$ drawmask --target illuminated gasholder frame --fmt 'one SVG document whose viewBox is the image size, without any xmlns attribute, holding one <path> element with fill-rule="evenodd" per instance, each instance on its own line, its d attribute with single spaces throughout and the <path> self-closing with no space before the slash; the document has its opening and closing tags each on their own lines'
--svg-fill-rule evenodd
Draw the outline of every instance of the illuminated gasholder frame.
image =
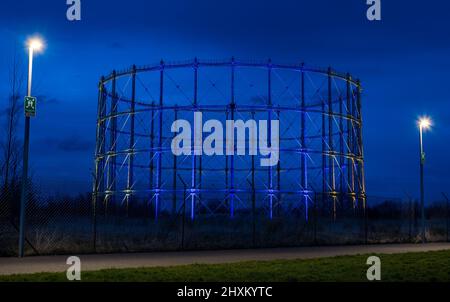
<svg viewBox="0 0 450 302">
<path fill-rule="evenodd" d="M 126 211 L 133 202 L 145 202 L 148 206 L 148 214 L 153 218 L 187 209 L 191 219 L 202 213 L 225 213 L 233 219 L 240 211 L 260 209 L 271 219 L 281 210 L 288 211 L 298 210 L 308 219 L 309 206 L 317 195 L 330 206 L 331 213 L 335 218 L 339 207 L 343 206 L 366 208 L 362 135 L 361 84 L 348 74 L 337 73 L 331 69 L 312 68 L 302 64 L 276 64 L 269 60 L 264 62 L 244 61 L 233 59 L 221 61 L 194 60 L 174 63 L 161 62 L 152 66 L 136 67 L 123 71 L 114 71 L 100 80 L 99 89 L 93 193 L 94 205 L 102 201 L 106 212 L 112 205 Z M 170 146 L 174 133 L 170 133 L 172 122 L 178 119 L 191 120 L 195 111 L 201 111 L 206 118 L 222 120 L 231 119 L 280 120 L 280 161 L 276 167 L 260 167 L 253 156 L 173 156 Z"/>
</svg>

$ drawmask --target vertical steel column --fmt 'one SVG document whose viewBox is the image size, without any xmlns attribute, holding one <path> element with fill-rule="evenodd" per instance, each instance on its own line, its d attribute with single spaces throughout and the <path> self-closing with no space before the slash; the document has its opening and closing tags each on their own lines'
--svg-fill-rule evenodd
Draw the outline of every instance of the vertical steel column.
<svg viewBox="0 0 450 302">
<path fill-rule="evenodd" d="M 344 179 L 345 172 L 343 171 L 345 170 L 344 165 L 345 167 L 344 160 L 344 140 L 343 107 L 343 103 L 344 101 L 341 94 L 339 96 L 339 151 L 339 162 L 338 160 L 339 168 L 339 195 L 340 205 L 343 210 L 345 208 L 344 203 L 344 196 L 345 198 L 344 190 L 345 186 Z"/>
<path fill-rule="evenodd" d="M 107 109 L 107 92 L 105 86 L 105 79 L 102 75 L 102 88 L 101 86 L 102 92 L 102 97 L 101 102 L 102 105 L 100 114 L 103 119 L 103 121 L 101 124 L 101 139 L 102 139 L 100 147 L 100 153 L 102 156 L 100 163 L 101 171 L 100 169 L 101 175 L 99 186 L 100 191 L 104 194 L 105 190 L 105 171 L 106 159 L 105 155 L 106 151 L 106 120 L 105 120 Z M 105 199 L 105 194 L 104 197 Z"/>
<path fill-rule="evenodd" d="M 357 121 L 358 119 L 357 114 L 356 97 L 355 88 L 352 88 L 352 119 L 353 117 L 352 124 L 352 137 L 351 135 L 352 143 L 352 151 L 353 155 L 352 162 L 353 163 L 352 170 L 354 186 L 353 190 L 354 194 L 355 204 L 354 206 L 355 210 L 358 208 L 357 187 L 358 178 L 357 173 L 358 173 L 357 168 L 357 161 L 358 149 L 357 130 L 358 124 L 357 126 Z"/>
<path fill-rule="evenodd" d="M 366 206 L 365 184 L 364 165 L 364 154 L 363 150 L 362 131 L 362 116 L 361 93 L 361 84 L 359 80 L 357 80 L 357 106 L 358 124 L 359 122 L 358 129 L 358 152 L 359 150 L 358 157 L 359 155 L 358 166 L 359 168 L 358 175 L 360 187 L 359 197 L 363 203 L 363 207 L 365 210 Z"/>
<path fill-rule="evenodd" d="M 199 157 L 198 176 L 198 180 L 197 184 L 198 190 L 198 199 L 201 204 L 202 198 L 202 193 L 201 195 L 202 185 L 202 170 L 203 172 L 202 165 L 202 156 Z"/>
<path fill-rule="evenodd" d="M 328 191 L 327 184 L 327 166 L 326 145 L 326 123 L 325 114 L 326 116 L 325 107 L 325 101 L 320 95 L 321 101 L 321 119 L 322 117 L 321 123 L 322 121 L 321 129 L 322 151 L 321 149 L 322 155 L 322 196 L 321 194 L 322 201 L 327 196 L 326 192 Z"/>
<path fill-rule="evenodd" d="M 110 135 L 110 148 L 109 153 L 108 176 L 108 190 L 109 195 L 106 201 L 105 208 L 105 213 L 106 215 L 109 203 L 115 204 L 115 196 L 114 196 L 116 189 L 115 183 L 116 183 L 116 147 L 117 120 L 117 104 L 118 106 L 116 91 L 116 72 L 114 69 L 112 76 L 112 95 L 110 115 L 111 126 Z"/>
<path fill-rule="evenodd" d="M 301 81 L 300 85 L 301 89 L 300 96 L 301 94 L 301 135 L 301 169 L 300 174 L 301 172 L 301 178 L 302 194 L 304 199 L 305 211 L 305 220 L 308 221 L 308 196 L 307 189 L 308 191 L 307 174 L 307 159 L 306 152 L 307 150 L 305 137 L 306 115 L 306 105 L 305 94 L 304 71 L 304 65 L 302 62 L 301 73 Z"/>
<path fill-rule="evenodd" d="M 332 88 L 332 73 L 331 68 L 328 68 L 328 152 L 329 178 L 329 184 L 331 187 L 331 195 L 333 202 L 333 218 L 336 218 L 336 195 L 334 168 L 335 163 L 334 162 L 334 157 L 333 134 L 333 120 L 334 116 L 333 111 Z"/>
<path fill-rule="evenodd" d="M 362 138 L 362 117 L 361 94 L 361 84 L 359 80 L 356 81 L 357 89 L 357 96 L 356 101 L 358 121 L 358 131 L 357 135 L 358 135 L 357 139 L 358 151 L 358 175 L 359 191 L 358 198 L 361 200 L 363 208 L 364 230 L 364 240 L 367 245 L 368 241 L 368 209 L 366 205 L 365 183 L 364 168 L 364 158 Z"/>
<path fill-rule="evenodd" d="M 98 194 L 100 192 L 106 196 L 105 194 L 105 164 L 106 126 L 106 120 L 104 120 L 106 115 L 106 101 L 107 95 L 105 85 L 105 79 L 102 75 L 99 85 L 98 113 L 97 120 L 97 137 L 96 148 L 97 152 L 96 157 L 96 164 L 95 181 L 97 182 L 96 187 L 96 192 L 93 192 Z"/>
<path fill-rule="evenodd" d="M 97 225 L 97 210 L 98 196 L 99 190 L 102 190 L 104 188 L 100 188 L 100 183 L 103 182 L 103 169 L 104 147 L 104 99 L 104 77 L 102 77 L 99 83 L 98 90 L 99 88 L 98 99 L 97 128 L 96 137 L 95 169 L 94 174 L 93 186 L 92 207 L 92 229 L 93 251 L 96 252 Z"/>
<path fill-rule="evenodd" d="M 268 134 L 268 139 L 269 141 L 267 145 L 271 148 L 272 134 L 272 61 L 270 58 L 267 64 L 267 99 L 268 117 L 268 121 L 267 121 L 269 133 Z M 269 218 L 272 219 L 273 217 L 273 191 L 272 166 L 269 166 Z"/>
<path fill-rule="evenodd" d="M 353 170 L 354 180 L 355 188 L 354 186 L 355 200 L 355 210 L 359 210 L 358 209 L 360 205 L 359 200 L 360 185 L 359 176 L 359 145 L 358 137 L 359 139 L 359 130 L 358 132 L 359 127 L 358 120 L 359 122 L 358 108 L 357 101 L 358 87 L 356 82 L 353 91 L 353 96 L 352 103 L 353 101 L 352 113 L 353 119 L 354 117 L 353 124 L 352 140 L 353 154 L 354 155 L 353 162 Z"/>
<path fill-rule="evenodd" d="M 176 215 L 177 197 L 177 156 L 173 154 L 173 178 L 172 183 L 173 183 L 172 187 L 173 192 L 172 199 L 172 215 L 174 216 Z M 178 121 L 178 112 L 177 105 L 175 105 L 174 114 L 174 121 Z M 177 134 L 175 131 L 173 134 L 173 140 L 176 136 Z"/>
<path fill-rule="evenodd" d="M 162 170 L 162 140 L 163 128 L 162 130 L 163 124 L 163 107 L 164 85 L 164 63 L 161 59 L 160 66 L 160 88 L 159 107 L 158 111 L 159 117 L 158 140 L 157 163 L 157 172 L 156 177 L 157 187 L 157 191 L 155 195 L 155 220 L 158 220 L 159 206 L 160 202 Z"/>
<path fill-rule="evenodd" d="M 202 185 L 202 171 L 203 173 L 202 164 L 203 160 L 201 159 L 204 157 L 200 156 L 198 160 L 199 161 L 198 166 L 199 164 L 198 171 L 198 181 L 197 185 L 198 189 L 198 195 L 197 197 L 200 204 L 202 200 L 202 193 L 201 195 Z M 196 81 L 195 88 L 196 86 L 195 99 L 197 104 L 198 102 L 198 64 L 199 66 L 198 60 L 199 59 L 195 58 L 195 65 L 197 66 L 196 70 L 196 74 L 195 79 L 196 77 Z"/>
<path fill-rule="evenodd" d="M 106 120 L 107 112 L 107 91 L 105 85 L 105 79 L 103 76 L 101 80 L 102 82 L 102 102 L 101 115 L 103 118 L 103 122 L 101 125 L 101 139 L 102 139 L 100 147 L 100 154 L 102 154 L 102 157 L 100 161 L 100 167 L 101 167 L 100 171 L 99 186 L 99 190 L 103 195 L 99 202 L 101 201 L 104 206 L 107 204 L 107 200 L 108 196 L 106 192 L 108 189 L 108 168 L 107 166 L 109 162 L 106 154 L 107 152 L 107 140 L 106 136 L 107 130 L 107 118 Z M 106 217 L 106 207 L 104 207 L 104 213 Z"/>
<path fill-rule="evenodd" d="M 271 75 L 272 63 L 270 58 L 268 61 L 267 69 L 268 67 L 268 142 L 267 146 L 271 147 L 271 121 L 272 111 L 271 80 Z M 269 218 L 272 219 L 273 217 L 273 181 L 272 176 L 273 172 L 272 170 L 272 166 L 269 166 L 268 172 L 269 184 Z"/>
<path fill-rule="evenodd" d="M 225 197 L 225 205 L 228 206 L 229 194 L 230 194 L 229 187 L 229 176 L 228 178 L 229 170 L 229 154 L 228 156 L 225 152 L 225 190 L 226 188 Z M 228 120 L 229 114 L 229 109 L 227 105 L 226 114 L 226 120 Z"/>
<path fill-rule="evenodd" d="M 346 101 L 347 111 L 346 109 L 347 115 L 347 155 L 349 155 L 347 161 L 347 178 L 348 186 L 349 200 L 351 198 L 353 208 L 355 208 L 355 200 L 354 195 L 355 191 L 354 176 L 354 163 L 353 154 L 354 156 L 353 147 L 353 106 L 351 86 L 351 76 L 347 72 L 346 81 Z"/>
<path fill-rule="evenodd" d="M 130 137 L 128 155 L 128 167 L 127 184 L 126 207 L 126 214 L 128 217 L 129 211 L 129 204 L 132 198 L 132 190 L 134 179 L 134 165 L 135 131 L 135 110 L 136 88 L 136 67 L 137 66 L 133 65 L 132 70 L 132 80 L 131 103 L 131 108 L 130 113 L 131 117 L 130 122 Z"/>
<path fill-rule="evenodd" d="M 277 215 L 280 216 L 281 198 L 281 174 L 280 176 L 281 168 L 281 154 L 280 154 L 278 163 L 277 164 Z M 278 108 L 277 112 L 277 116 L 278 120 L 281 120 L 280 115 L 280 111 Z"/>
<path fill-rule="evenodd" d="M 251 156 L 251 177 L 252 197 L 252 231 L 253 247 L 256 247 L 256 201 L 255 180 L 255 156 Z M 253 110 L 252 112 L 252 119 L 254 120 L 255 116 L 255 112 Z"/>
<path fill-rule="evenodd" d="M 196 189 L 197 165 L 195 151 L 195 144 L 196 142 L 194 137 L 192 137 L 193 142 L 192 145 L 192 152 L 191 185 L 191 191 L 190 195 L 191 199 L 191 220 L 194 220 L 195 216 L 195 205 Z M 197 105 L 198 99 L 197 101 L 198 93 L 198 63 L 197 58 L 195 58 L 193 66 L 194 70 L 194 102 L 193 100 L 194 109 L 197 110 Z M 194 123 L 195 125 L 195 120 Z"/>
<path fill-rule="evenodd" d="M 151 200 L 153 199 L 155 191 L 153 179 L 154 169 L 154 162 L 153 164 L 154 156 L 154 123 L 155 107 L 155 103 L 153 100 L 151 104 L 151 108 L 150 135 L 150 159 L 149 176 L 149 180 L 150 196 L 148 206 L 149 204 L 149 211 L 150 213 L 150 208 Z"/>
<path fill-rule="evenodd" d="M 233 154 L 230 158 L 230 193 L 230 218 L 234 218 L 234 197 L 235 199 L 234 193 L 235 195 L 234 188 L 234 157 L 236 154 L 236 146 L 234 146 Z M 231 120 L 235 121 L 234 120 L 235 104 L 235 93 L 234 89 L 235 71 L 235 63 L 234 58 L 232 58 L 231 65 L 231 101 L 230 105 L 231 115 Z M 234 131 L 234 128 L 230 130 Z"/>
</svg>

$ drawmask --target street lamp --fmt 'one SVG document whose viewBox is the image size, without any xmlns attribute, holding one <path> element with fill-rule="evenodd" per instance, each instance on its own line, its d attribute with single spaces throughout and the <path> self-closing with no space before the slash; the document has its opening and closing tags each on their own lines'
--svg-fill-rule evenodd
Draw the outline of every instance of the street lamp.
<svg viewBox="0 0 450 302">
<path fill-rule="evenodd" d="M 422 243 L 425 243 L 426 238 L 425 237 L 425 217 L 424 194 L 424 170 L 425 154 L 423 146 L 423 132 L 431 127 L 432 123 L 428 117 L 421 117 L 418 122 L 419 128 L 420 151 L 420 191 L 421 213 L 421 231 Z"/>
<path fill-rule="evenodd" d="M 19 241 L 19 257 L 23 257 L 24 253 L 25 227 L 25 222 L 26 204 L 28 192 L 27 188 L 28 184 L 28 160 L 29 146 L 30 124 L 30 114 L 26 113 L 25 116 L 24 139 L 23 161 L 21 190 L 20 211 Z M 27 97 L 31 97 L 32 78 L 33 62 L 33 56 L 35 52 L 39 52 L 43 49 L 44 45 L 43 41 L 39 38 L 32 38 L 27 41 L 27 45 L 29 54 L 28 74 Z M 35 109 L 35 103 L 33 107 Z M 25 103 L 25 107 L 27 106 Z"/>
</svg>

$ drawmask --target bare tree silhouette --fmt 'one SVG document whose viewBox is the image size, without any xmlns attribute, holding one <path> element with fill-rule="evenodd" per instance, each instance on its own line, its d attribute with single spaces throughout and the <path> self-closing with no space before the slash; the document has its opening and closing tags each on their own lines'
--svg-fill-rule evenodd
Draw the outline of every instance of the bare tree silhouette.
<svg viewBox="0 0 450 302">
<path fill-rule="evenodd" d="M 7 105 L 4 113 L 4 117 L 5 131 L 1 138 L 1 154 L 0 169 L 2 181 L 2 194 L 4 199 L 10 200 L 11 194 L 15 195 L 15 188 L 18 188 L 18 174 L 21 162 L 20 158 L 21 152 L 21 144 L 17 134 L 18 130 L 18 125 L 21 109 L 20 99 L 24 81 L 25 78 L 22 69 L 22 62 L 17 54 L 17 50 L 15 47 L 13 58 L 9 70 L 9 93 L 7 97 Z"/>
</svg>

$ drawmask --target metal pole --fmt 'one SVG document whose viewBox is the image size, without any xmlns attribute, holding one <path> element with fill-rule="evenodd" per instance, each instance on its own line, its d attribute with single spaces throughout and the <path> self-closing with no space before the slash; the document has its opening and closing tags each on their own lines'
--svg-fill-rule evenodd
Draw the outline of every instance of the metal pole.
<svg viewBox="0 0 450 302">
<path fill-rule="evenodd" d="M 444 193 L 442 193 L 442 194 L 446 200 L 446 213 L 445 217 L 446 221 L 446 240 L 448 243 L 449 239 L 449 200 L 446 194 Z"/>
<path fill-rule="evenodd" d="M 324 198 L 327 191 L 327 171 L 326 150 L 326 134 L 325 105 L 325 100 L 322 99 L 321 104 L 321 142 L 322 164 L 322 190 L 323 196 L 322 194 L 322 199 Z"/>
<path fill-rule="evenodd" d="M 186 189 L 186 184 L 184 184 L 183 201 L 183 208 L 182 225 L 182 249 L 184 249 L 185 233 L 185 228 L 186 210 L 186 193 L 187 187 Z"/>
<path fill-rule="evenodd" d="M 344 164 L 344 135 L 343 112 L 343 104 L 344 100 L 340 95 L 339 100 L 339 116 L 340 114 L 339 121 L 339 146 L 340 150 L 339 161 L 339 171 L 340 175 L 339 180 L 339 191 L 340 208 L 345 211 L 344 200 Z"/>
<path fill-rule="evenodd" d="M 134 178 L 134 161 L 135 127 L 135 108 L 136 88 L 135 90 L 136 84 L 136 67 L 137 66 L 133 65 L 132 70 L 132 87 L 131 102 L 131 106 L 130 137 L 129 147 L 128 170 L 127 184 L 126 207 L 126 215 L 128 218 L 129 210 L 129 203 L 132 198 L 132 189 Z"/>
<path fill-rule="evenodd" d="M 355 201 L 354 192 L 355 194 L 354 185 L 354 175 L 353 173 L 354 161 L 352 156 L 354 155 L 353 148 L 353 120 L 350 118 L 353 118 L 353 103 L 351 89 L 351 76 L 347 72 L 346 81 L 346 105 L 347 109 L 346 111 L 348 119 L 347 120 L 347 143 L 348 147 L 346 152 L 348 156 L 347 165 L 347 176 L 349 199 L 351 198 L 351 203 L 353 208 L 355 208 Z"/>
<path fill-rule="evenodd" d="M 98 162 L 96 158 L 96 166 L 95 173 L 94 178 L 95 176 L 94 183 L 94 192 L 92 198 L 92 237 L 93 251 L 95 254 L 96 250 L 97 230 L 97 209 L 98 189 L 97 191 L 98 182 L 97 177 L 98 179 Z"/>
<path fill-rule="evenodd" d="M 196 146 L 197 142 L 193 136 L 192 150 L 191 155 L 192 156 L 191 177 L 191 190 L 190 194 L 191 200 L 191 210 L 190 217 L 193 222 L 195 215 L 195 208 L 196 188 L 197 166 L 196 156 L 197 148 L 202 148 L 202 146 Z M 194 108 L 198 107 L 197 106 L 198 88 L 198 62 L 196 57 L 193 64 L 194 72 Z M 195 122 L 195 116 L 194 118 L 194 124 Z"/>
<path fill-rule="evenodd" d="M 268 143 L 267 145 L 271 146 L 271 124 L 272 106 L 272 102 L 271 81 L 271 74 L 272 66 L 271 59 L 269 59 L 268 62 L 268 116 Z M 272 221 L 273 215 L 273 187 L 272 170 L 272 166 L 269 166 L 268 172 L 269 184 L 269 200 L 270 204 L 269 205 L 269 217 Z"/>
<path fill-rule="evenodd" d="M 317 245 L 317 233 L 318 215 L 318 210 L 317 212 L 318 206 L 317 202 L 318 204 L 317 192 L 314 191 L 314 226 L 314 244 Z"/>
<path fill-rule="evenodd" d="M 173 186 L 172 205 L 172 215 L 175 217 L 177 210 L 176 211 L 177 201 L 177 179 L 176 181 L 177 175 L 177 156 L 175 155 L 173 155 Z M 175 105 L 174 116 L 174 121 L 177 121 L 178 119 L 178 112 L 177 105 Z M 174 131 L 173 138 L 175 138 L 176 134 Z"/>
<path fill-rule="evenodd" d="M 411 242 L 412 242 L 412 218 L 413 220 L 412 212 L 413 214 L 412 207 L 412 199 L 409 195 L 408 197 L 408 207 L 409 209 L 408 214 L 409 212 L 408 218 L 409 222 L 408 237 L 408 241 Z"/>
<path fill-rule="evenodd" d="M 198 200 L 200 204 L 202 200 L 201 189 L 202 191 L 202 173 L 203 169 L 202 164 L 202 158 L 200 155 L 199 159 L 198 174 L 198 181 L 197 185 L 198 189 Z"/>
<path fill-rule="evenodd" d="M 162 130 L 163 120 L 163 116 L 162 109 L 163 105 L 164 85 L 164 63 L 162 60 L 160 63 L 160 90 L 159 107 L 158 111 L 159 119 L 158 140 L 157 165 L 157 173 L 156 177 L 157 187 L 157 191 L 155 197 L 155 222 L 158 218 L 159 209 L 160 197 L 161 188 L 162 158 L 162 136 L 163 128 Z"/>
<path fill-rule="evenodd" d="M 333 219 L 336 219 L 336 208 L 335 183 L 334 166 L 334 162 L 333 131 L 333 118 L 332 95 L 332 79 L 331 68 L 328 68 L 328 152 L 329 150 L 328 157 L 328 168 L 330 169 L 329 174 L 329 184 L 331 187 L 331 195 L 333 202 Z"/>
<path fill-rule="evenodd" d="M 234 217 L 234 201 L 235 195 L 234 197 L 235 192 L 234 191 L 234 157 L 236 149 L 235 150 L 236 146 L 234 146 L 233 155 L 230 158 L 230 188 L 231 192 L 230 197 L 230 218 L 233 219 Z M 231 101 L 230 105 L 231 115 L 231 120 L 234 121 L 235 104 L 234 93 L 234 79 L 235 77 L 234 58 L 232 58 L 231 71 Z M 234 128 L 230 130 L 234 131 Z M 234 141 L 233 144 L 234 145 Z"/>
<path fill-rule="evenodd" d="M 103 188 L 100 188 L 100 183 L 102 182 L 103 174 L 104 142 L 104 121 L 101 120 L 104 118 L 104 77 L 102 77 L 99 84 L 98 106 L 97 125 L 96 145 L 95 164 L 95 171 L 93 185 L 92 213 L 93 227 L 92 231 L 93 249 L 94 253 L 96 250 L 97 228 L 97 206 L 99 189 L 103 191 Z"/>
<path fill-rule="evenodd" d="M 256 247 L 256 201 L 255 180 L 255 156 L 251 156 L 251 176 L 252 196 L 252 231 L 253 247 Z M 252 113 L 252 118 L 254 121 L 255 114 L 254 110 Z"/>
<path fill-rule="evenodd" d="M 24 140 L 23 163 L 21 190 L 20 211 L 19 243 L 19 257 L 24 257 L 24 247 L 25 229 L 26 207 L 28 191 L 28 167 L 29 147 L 30 125 L 30 117 L 26 115 L 25 119 Z M 33 59 L 33 49 L 30 45 L 29 50 L 28 80 L 27 96 L 31 96 L 32 77 Z"/>
<path fill-rule="evenodd" d="M 225 197 L 225 205 L 228 206 L 229 200 L 230 191 L 229 186 L 229 180 L 228 176 L 229 172 L 229 156 L 226 152 L 225 154 Z M 226 117 L 225 121 L 228 120 L 229 114 L 229 108 L 227 105 L 226 114 L 225 112 Z M 234 62 L 234 58 L 233 56 L 231 60 L 232 65 L 232 67 Z M 233 89 L 231 89 L 231 92 L 233 92 Z"/>
<path fill-rule="evenodd" d="M 186 207 L 186 195 L 187 185 L 183 180 L 179 174 L 177 174 L 178 177 L 183 185 L 184 189 L 183 194 L 183 209 L 182 222 L 181 247 L 182 251 L 184 249 L 184 245 L 185 229 L 185 225 Z"/>
<path fill-rule="evenodd" d="M 281 157 L 281 153 L 277 164 L 277 216 L 280 216 L 281 198 Z M 277 116 L 278 120 L 281 120 L 280 115 L 280 110 L 277 110 Z"/>
<path fill-rule="evenodd" d="M 30 96 L 31 96 L 32 80 L 33 59 L 33 56 L 34 52 L 32 47 L 29 47 L 29 57 L 28 74 L 28 78 L 27 95 Z"/>
<path fill-rule="evenodd" d="M 198 193 L 197 198 L 199 203 L 203 202 L 202 201 L 202 193 L 201 195 L 202 189 L 202 180 L 203 166 L 202 156 L 199 156 L 198 161 L 198 183 L 197 181 Z M 195 75 L 195 82 L 196 80 L 195 87 L 195 102 L 197 105 L 198 101 L 198 69 L 199 63 L 197 58 L 195 58 L 194 62 L 195 70 L 196 68 Z M 202 148 L 202 146 L 199 147 Z"/>
<path fill-rule="evenodd" d="M 307 179 L 307 171 L 306 142 L 305 137 L 306 115 L 305 89 L 304 76 L 304 65 L 302 62 L 301 79 L 301 130 L 300 128 L 301 134 L 301 172 L 300 170 L 301 176 L 301 182 L 303 193 L 304 202 L 305 208 L 305 220 L 308 221 L 308 196 L 306 192 L 308 186 Z"/>
<path fill-rule="evenodd" d="M 423 128 L 421 124 L 419 127 L 419 131 L 420 153 L 420 192 L 421 214 L 421 231 L 422 243 L 425 243 L 426 240 L 425 235 L 425 216 L 424 195 L 424 164 L 425 156 L 423 146 Z"/>
<path fill-rule="evenodd" d="M 363 207 L 364 223 L 364 230 L 365 242 L 367 245 L 368 239 L 368 208 L 366 204 L 365 178 L 364 171 L 364 158 L 362 134 L 362 116 L 361 93 L 361 85 L 360 80 L 356 80 L 357 90 L 357 96 L 356 101 L 358 121 L 358 138 L 357 136 L 358 144 L 357 142 L 358 148 L 358 167 L 359 167 L 357 175 L 358 175 L 359 189 L 359 198 L 361 199 Z"/>
<path fill-rule="evenodd" d="M 105 86 L 105 79 L 102 75 L 101 82 L 102 83 L 101 90 L 101 103 L 100 116 L 103 120 L 100 124 L 100 145 L 99 152 L 102 157 L 100 161 L 100 168 L 99 175 L 101 175 L 99 179 L 99 191 L 104 194 L 103 198 L 106 198 L 105 191 L 105 162 L 106 140 L 106 120 L 104 120 L 106 113 L 107 107 L 106 109 L 106 104 L 107 94 Z"/>
<path fill-rule="evenodd" d="M 229 180 L 228 176 L 229 172 L 229 158 L 230 156 L 225 153 L 225 186 L 226 190 L 225 195 L 225 205 L 228 206 L 229 196 L 230 192 L 229 187 Z M 228 120 L 229 114 L 229 109 L 227 106 L 226 113 L 226 120 Z"/>
<path fill-rule="evenodd" d="M 156 102 L 152 101 L 151 106 L 152 107 L 151 112 L 150 133 L 150 157 L 149 178 L 150 198 L 148 203 L 148 208 L 147 208 L 149 216 L 150 216 L 151 204 L 151 200 L 153 199 L 153 195 L 155 191 L 153 179 L 154 165 L 153 159 L 154 155 L 154 129 L 155 107 L 155 103 Z"/>
<path fill-rule="evenodd" d="M 446 201 L 446 212 L 445 216 L 446 222 L 446 240 L 448 243 L 449 239 L 449 200 L 446 194 L 442 192 L 442 194 L 444 197 Z"/>
<path fill-rule="evenodd" d="M 115 183 L 116 171 L 116 143 L 117 121 L 117 115 L 116 117 L 117 109 L 116 84 L 116 71 L 114 70 L 112 74 L 112 82 L 111 95 L 112 93 L 111 107 L 110 111 L 111 115 L 110 119 L 111 121 L 111 125 L 109 147 L 110 148 L 109 153 L 110 158 L 108 166 L 108 191 L 108 196 L 105 200 L 105 215 L 107 215 L 108 203 L 111 203 L 114 207 L 115 203 L 115 196 L 114 196 L 116 189 Z"/>
</svg>

